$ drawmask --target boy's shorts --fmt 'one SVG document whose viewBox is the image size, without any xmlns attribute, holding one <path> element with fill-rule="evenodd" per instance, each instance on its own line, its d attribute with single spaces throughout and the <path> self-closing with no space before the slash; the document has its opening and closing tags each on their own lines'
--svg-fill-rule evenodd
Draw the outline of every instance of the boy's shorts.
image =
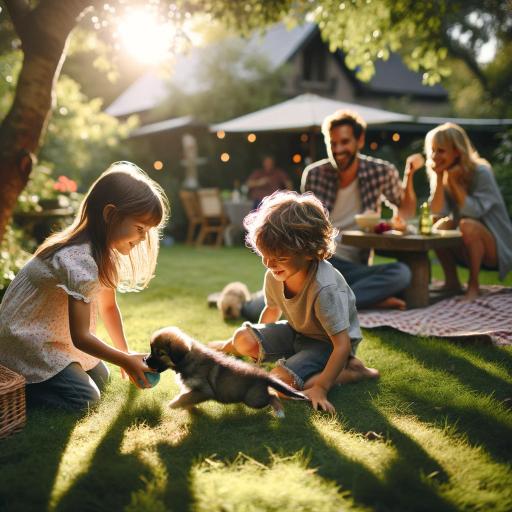
<svg viewBox="0 0 512 512">
<path fill-rule="evenodd" d="M 269 324 L 252 324 L 248 322 L 243 323 L 254 336 L 260 347 L 258 362 L 275 362 L 286 369 L 295 378 L 295 384 L 298 389 L 303 389 L 304 383 L 312 376 L 323 371 L 332 352 L 333 345 L 329 342 L 307 337 L 293 330 L 286 320 Z M 351 355 L 354 356 L 359 341 L 351 341 Z"/>
</svg>

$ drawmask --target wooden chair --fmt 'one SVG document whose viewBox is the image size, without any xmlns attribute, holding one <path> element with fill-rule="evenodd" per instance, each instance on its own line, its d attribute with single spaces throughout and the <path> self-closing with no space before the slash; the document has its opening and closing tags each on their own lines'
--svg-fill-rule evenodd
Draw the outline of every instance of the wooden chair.
<svg viewBox="0 0 512 512">
<path fill-rule="evenodd" d="M 196 242 L 197 245 L 202 245 L 209 234 L 215 234 L 215 245 L 220 246 L 222 242 L 226 228 L 229 223 L 224 211 L 219 189 L 217 188 L 207 188 L 203 189 L 198 189 L 197 194 L 202 220 L 198 236 Z"/>
<path fill-rule="evenodd" d="M 183 205 L 188 221 L 186 244 L 191 245 L 195 242 L 195 235 L 198 227 L 202 226 L 203 220 L 197 192 L 193 190 L 182 189 L 178 192 Z"/>
</svg>

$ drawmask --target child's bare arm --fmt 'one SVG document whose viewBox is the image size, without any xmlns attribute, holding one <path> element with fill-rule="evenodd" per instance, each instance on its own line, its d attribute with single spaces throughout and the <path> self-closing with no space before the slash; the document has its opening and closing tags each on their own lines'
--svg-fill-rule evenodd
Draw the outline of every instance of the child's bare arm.
<svg viewBox="0 0 512 512">
<path fill-rule="evenodd" d="M 329 337 L 333 345 L 333 350 L 323 371 L 314 378 L 310 386 L 303 392 L 311 399 L 314 409 L 320 408 L 329 412 L 335 412 L 335 407 L 327 400 L 327 393 L 335 383 L 338 376 L 346 365 L 350 354 L 351 342 L 347 331 L 345 330 Z"/>
<path fill-rule="evenodd" d="M 264 323 L 264 324 L 277 322 L 280 319 L 282 312 L 280 308 L 274 306 L 270 306 L 266 305 L 263 310 L 261 314 L 259 319 L 259 323 Z"/>
<path fill-rule="evenodd" d="M 99 312 L 109 335 L 115 347 L 125 352 L 128 352 L 128 345 L 125 336 L 123 327 L 121 314 L 117 304 L 115 290 L 111 288 L 103 288 L 98 296 Z"/>
<path fill-rule="evenodd" d="M 90 304 L 84 302 L 68 296 L 68 309 L 70 332 L 73 343 L 78 349 L 90 355 L 117 365 L 125 370 L 136 385 L 140 386 L 139 382 L 143 382 L 145 387 L 151 387 L 143 372 L 150 370 L 143 361 L 143 356 L 140 354 L 129 354 L 121 350 L 112 347 L 105 343 L 90 332 Z"/>
</svg>

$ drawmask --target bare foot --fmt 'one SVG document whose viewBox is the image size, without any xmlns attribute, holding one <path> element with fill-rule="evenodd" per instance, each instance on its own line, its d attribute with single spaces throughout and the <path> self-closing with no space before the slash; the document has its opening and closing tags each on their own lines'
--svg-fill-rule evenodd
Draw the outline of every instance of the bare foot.
<svg viewBox="0 0 512 512">
<path fill-rule="evenodd" d="M 385 299 L 375 304 L 374 303 L 374 307 L 381 309 L 393 309 L 406 310 L 406 302 L 400 298 L 392 296 Z"/>
<path fill-rule="evenodd" d="M 232 342 L 232 340 L 225 340 L 221 341 L 213 341 L 208 343 L 207 346 L 212 349 L 215 350 L 229 354 L 236 355 L 241 355 L 236 350 Z"/>
<path fill-rule="evenodd" d="M 336 380 L 336 384 L 342 384 L 359 382 L 360 380 L 376 379 L 380 377 L 380 373 L 377 369 L 366 367 L 361 360 L 355 357 L 351 357 L 345 369 L 341 372 Z"/>
<path fill-rule="evenodd" d="M 458 282 L 445 282 L 444 284 L 436 286 L 436 285 L 429 287 L 430 290 L 436 292 L 448 292 L 452 293 L 457 294 L 463 293 L 463 289 L 460 283 Z"/>
<path fill-rule="evenodd" d="M 464 296 L 464 301 L 468 302 L 473 300 L 477 298 L 481 295 L 481 292 L 479 288 L 468 287 L 468 288 Z"/>
</svg>

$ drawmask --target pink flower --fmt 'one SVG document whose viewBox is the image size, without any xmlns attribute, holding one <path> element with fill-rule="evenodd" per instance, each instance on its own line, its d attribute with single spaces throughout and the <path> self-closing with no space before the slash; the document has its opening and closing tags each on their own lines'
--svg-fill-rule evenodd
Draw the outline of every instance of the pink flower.
<svg viewBox="0 0 512 512">
<path fill-rule="evenodd" d="M 56 182 L 54 183 L 53 188 L 58 191 L 62 193 L 69 193 L 77 191 L 77 183 L 73 180 L 65 176 L 59 176 Z"/>
</svg>

